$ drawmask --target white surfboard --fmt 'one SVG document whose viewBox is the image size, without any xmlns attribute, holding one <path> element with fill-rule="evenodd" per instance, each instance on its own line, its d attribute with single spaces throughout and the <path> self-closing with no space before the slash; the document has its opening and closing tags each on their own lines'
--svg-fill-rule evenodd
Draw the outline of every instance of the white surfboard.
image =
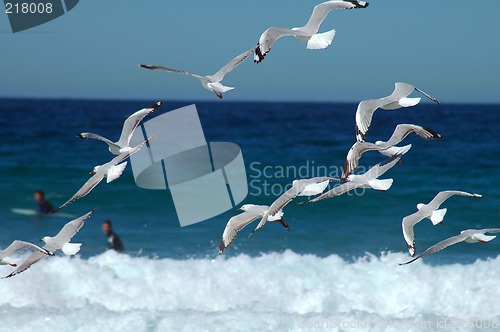
<svg viewBox="0 0 500 332">
<path fill-rule="evenodd" d="M 58 213 L 51 215 L 41 215 L 36 212 L 37 211 L 33 209 L 13 208 L 11 210 L 12 213 L 28 216 L 40 216 L 55 217 L 71 219 L 72 218 L 76 218 L 76 216 L 71 214 L 63 213 Z"/>
</svg>

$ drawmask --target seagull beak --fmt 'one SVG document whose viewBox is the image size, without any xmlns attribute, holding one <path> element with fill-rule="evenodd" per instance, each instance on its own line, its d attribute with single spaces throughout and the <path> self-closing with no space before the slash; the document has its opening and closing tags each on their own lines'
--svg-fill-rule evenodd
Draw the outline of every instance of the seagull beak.
<svg viewBox="0 0 500 332">
<path fill-rule="evenodd" d="M 90 175 L 94 175 L 96 173 L 95 170 L 91 170 L 93 171 L 89 172 Z"/>
<path fill-rule="evenodd" d="M 242 211 L 244 211 L 240 208 L 239 208 L 236 210 Z"/>
</svg>

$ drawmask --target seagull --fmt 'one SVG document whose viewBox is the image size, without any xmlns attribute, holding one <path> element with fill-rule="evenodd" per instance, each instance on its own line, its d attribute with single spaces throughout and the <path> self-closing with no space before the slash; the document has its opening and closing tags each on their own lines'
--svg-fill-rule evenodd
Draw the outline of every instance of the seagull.
<svg viewBox="0 0 500 332">
<path fill-rule="evenodd" d="M 482 195 L 460 191 L 453 191 L 444 191 L 440 192 L 427 204 L 421 203 L 417 204 L 417 212 L 403 218 L 402 225 L 403 235 L 408 247 L 411 256 L 415 256 L 416 251 L 415 248 L 414 231 L 413 229 L 415 225 L 425 218 L 429 218 L 434 225 L 441 224 L 448 209 L 439 209 L 440 205 L 444 203 L 449 198 L 454 195 L 478 198 L 482 198 Z"/>
<path fill-rule="evenodd" d="M 267 222 L 269 216 L 273 216 L 280 211 L 297 196 L 309 196 L 318 195 L 324 192 L 329 183 L 335 181 L 340 183 L 340 179 L 329 177 L 313 177 L 315 178 L 295 180 L 292 183 L 292 187 L 285 192 L 272 203 L 270 207 L 265 213 L 259 223 L 250 235 L 261 229 Z"/>
<path fill-rule="evenodd" d="M 51 255 L 47 250 L 42 248 L 38 246 L 27 242 L 17 240 L 12 242 L 10 246 L 0 252 L 0 265 L 9 265 L 15 267 L 18 265 L 12 262 L 11 257 L 16 253 L 24 249 L 31 249 L 37 251 L 46 255 Z"/>
<path fill-rule="evenodd" d="M 375 111 L 379 108 L 386 110 L 393 110 L 405 107 L 409 107 L 417 105 L 421 100 L 421 98 L 406 98 L 415 90 L 431 100 L 439 104 L 439 101 L 435 98 L 415 87 L 407 83 L 395 82 L 395 88 L 391 95 L 378 99 L 367 100 L 361 101 L 358 105 L 356 113 L 356 132 L 357 140 L 361 142 L 364 141 L 367 132 L 371 123 L 372 117 Z"/>
<path fill-rule="evenodd" d="M 366 8 L 369 4 L 363 1 L 356 1 L 327 1 L 315 6 L 309 20 L 305 26 L 289 29 L 286 28 L 272 27 L 268 29 L 261 35 L 255 51 L 254 62 L 258 63 L 262 62 L 273 46 L 276 41 L 281 38 L 287 36 L 293 36 L 307 43 L 307 49 L 325 49 L 331 44 L 336 32 L 334 29 L 324 33 L 318 33 L 320 26 L 331 10 L 337 10 L 359 8 Z"/>
<path fill-rule="evenodd" d="M 464 241 L 468 243 L 478 243 L 476 242 L 486 243 L 497 237 L 485 235 L 485 233 L 500 233 L 500 228 L 492 228 L 490 229 L 483 229 L 479 230 L 471 229 L 461 231 L 460 235 L 454 236 L 440 242 L 432 246 L 418 256 L 407 262 L 398 264 L 401 266 L 409 264 L 425 256 L 442 250 L 450 246 Z"/>
<path fill-rule="evenodd" d="M 255 220 L 265 215 L 269 208 L 269 206 L 262 205 L 244 204 L 240 209 L 244 212 L 229 219 L 223 233 L 219 248 L 219 254 L 222 254 L 227 247 L 233 242 L 236 237 L 238 232 L 246 226 Z M 268 221 L 273 222 L 278 222 L 284 227 L 289 230 L 289 226 L 286 222 L 282 217 L 284 213 L 280 210 L 273 215 L 266 217 Z"/>
<path fill-rule="evenodd" d="M 255 47 L 252 48 L 239 55 L 234 58 L 228 63 L 221 68 L 218 72 L 213 75 L 205 76 L 200 75 L 185 71 L 173 69 L 165 67 L 153 65 L 148 65 L 140 64 L 139 66 L 146 69 L 175 73 L 190 76 L 199 79 L 203 87 L 208 90 L 214 92 L 219 99 L 223 98 L 222 94 L 226 92 L 234 89 L 234 87 L 230 87 L 222 85 L 221 82 L 224 78 L 226 74 L 230 72 L 245 60 L 248 56 L 254 52 Z"/>
<path fill-rule="evenodd" d="M 411 124 L 398 124 L 396 127 L 392 135 L 388 141 L 377 141 L 374 143 L 357 141 L 351 148 L 348 153 L 343 169 L 342 178 L 345 178 L 354 172 L 358 167 L 358 162 L 364 152 L 374 150 L 376 150 L 385 155 L 391 157 L 396 154 L 401 153 L 405 150 L 409 150 L 412 145 L 409 145 L 402 147 L 395 146 L 405 139 L 409 134 L 414 133 L 426 140 L 442 139 L 442 135 L 430 129 Z"/>
<path fill-rule="evenodd" d="M 81 133 L 77 135 L 78 138 L 85 139 L 95 139 L 100 140 L 104 142 L 109 146 L 109 150 L 112 154 L 117 155 L 131 150 L 130 141 L 136 129 L 144 118 L 162 106 L 163 102 L 158 102 L 147 108 L 144 108 L 136 112 L 130 116 L 125 120 L 119 140 L 117 142 L 113 142 L 110 140 L 97 134 L 91 133 Z"/>
<path fill-rule="evenodd" d="M 349 191 L 359 188 L 371 188 L 380 191 L 387 191 L 392 185 L 394 179 L 387 179 L 379 180 L 378 177 L 384 174 L 396 164 L 400 160 L 404 153 L 395 155 L 389 159 L 370 168 L 366 173 L 359 175 L 350 174 L 346 179 L 347 182 L 332 189 L 317 197 L 305 203 L 312 203 L 336 196 L 339 196 Z"/>
<path fill-rule="evenodd" d="M 95 168 L 89 173 L 93 175 L 69 200 L 59 207 L 51 211 L 49 214 L 53 214 L 64 208 L 73 202 L 85 196 L 89 193 L 106 177 L 107 183 L 109 183 L 119 178 L 125 169 L 128 162 L 124 160 L 139 151 L 151 138 L 127 151 L 122 153 L 107 163 L 93 167 Z"/>
<path fill-rule="evenodd" d="M 3 278 L 9 278 L 21 273 L 30 268 L 34 264 L 49 256 L 53 256 L 57 250 L 61 250 L 66 256 L 75 255 L 79 252 L 81 245 L 80 243 L 70 243 L 73 236 L 80 230 L 84 223 L 92 214 L 96 210 L 93 210 L 78 218 L 67 223 L 55 237 L 45 236 L 42 240 L 46 243 L 43 247 L 43 251 L 36 251 L 29 256 L 10 274 Z"/>
</svg>

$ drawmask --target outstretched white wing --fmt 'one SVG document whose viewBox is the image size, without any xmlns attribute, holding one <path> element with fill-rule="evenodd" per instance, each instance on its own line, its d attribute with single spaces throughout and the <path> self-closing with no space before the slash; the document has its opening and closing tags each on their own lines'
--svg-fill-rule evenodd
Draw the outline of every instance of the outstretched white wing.
<svg viewBox="0 0 500 332">
<path fill-rule="evenodd" d="M 234 58 L 220 69 L 218 72 L 213 75 L 209 76 L 206 77 L 210 79 L 214 82 L 221 82 L 226 74 L 230 72 L 245 60 L 255 51 L 256 47 L 252 47 L 252 48 L 239 55 Z"/>
<path fill-rule="evenodd" d="M 472 193 L 470 193 L 462 191 L 456 191 L 450 190 L 448 191 L 443 191 L 438 193 L 434 198 L 428 205 L 431 209 L 437 210 L 440 206 L 445 201 L 452 196 L 456 195 L 460 196 L 464 196 L 477 198 L 481 198 L 482 196 L 483 195 Z"/>
<path fill-rule="evenodd" d="M 427 140 L 436 139 L 442 139 L 442 136 L 438 133 L 430 129 L 422 127 L 417 125 L 409 124 L 400 124 L 396 126 L 396 127 L 391 137 L 386 143 L 389 147 L 399 144 L 402 140 L 408 136 L 409 134 L 414 133 L 422 138 Z"/>
<path fill-rule="evenodd" d="M 158 71 L 168 72 L 173 73 L 190 76 L 201 80 L 206 78 L 205 77 L 200 75 L 185 71 L 173 69 L 161 66 L 140 64 L 139 66 L 142 68 Z"/>
<path fill-rule="evenodd" d="M 34 244 L 27 242 L 23 241 L 15 240 L 5 249 L 1 251 L 0 252 L 0 258 L 10 257 L 12 256 L 19 251 L 25 249 L 31 249 L 45 254 L 49 254 L 46 250 Z"/>
<path fill-rule="evenodd" d="M 150 114 L 162 106 L 162 102 L 158 102 L 147 108 L 142 109 L 136 112 L 130 116 L 125 120 L 119 140 L 115 144 L 122 148 L 129 146 L 130 140 L 135 130 L 143 119 Z"/>
<path fill-rule="evenodd" d="M 225 249 L 236 239 L 237 233 L 241 230 L 246 226 L 261 216 L 261 214 L 255 211 L 246 211 L 229 219 L 229 220 L 225 228 L 220 242 L 219 249 L 219 254 L 222 254 Z"/>
<path fill-rule="evenodd" d="M 322 3 L 315 6 L 309 19 L 306 25 L 302 29 L 307 32 L 311 34 L 316 34 L 318 31 L 320 26 L 327 16 L 331 10 L 351 9 L 356 8 L 364 8 L 368 7 L 369 3 L 362 1 L 327 1 Z"/>
</svg>

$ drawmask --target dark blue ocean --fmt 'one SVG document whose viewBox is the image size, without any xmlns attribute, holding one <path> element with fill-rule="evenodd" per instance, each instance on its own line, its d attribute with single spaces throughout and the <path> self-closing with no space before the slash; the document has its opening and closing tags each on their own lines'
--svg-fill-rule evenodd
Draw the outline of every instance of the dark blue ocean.
<svg viewBox="0 0 500 332">
<path fill-rule="evenodd" d="M 445 137 L 440 141 L 427 141 L 412 135 L 402 142 L 413 146 L 399 164 L 382 177 L 394 178 L 394 185 L 385 193 L 369 190 L 359 195 L 350 194 L 307 205 L 288 204 L 284 216 L 291 227 L 290 233 L 277 224 L 270 224 L 250 238 L 246 238 L 253 226 L 244 229 L 222 258 L 217 255 L 218 244 L 227 220 L 238 212 L 234 209 L 202 223 L 180 228 L 169 191 L 146 190 L 136 187 L 130 166 L 119 179 L 109 184 L 102 183 L 87 196 L 66 208 L 63 212 L 77 216 L 99 208 L 73 240 L 84 244 L 77 258 L 58 257 L 47 259 L 16 278 L 0 282 L 0 319 L 15 315 L 25 319 L 8 325 L 10 329 L 29 330 L 35 326 L 48 330 L 65 330 L 81 328 L 78 322 L 93 321 L 85 330 L 104 330 L 123 326 L 122 330 L 194 331 L 199 330 L 306 330 L 310 329 L 351 330 L 339 324 L 356 322 L 361 330 L 392 330 L 381 323 L 391 320 L 407 325 L 398 330 L 427 330 L 427 320 L 435 331 L 441 319 L 456 319 L 455 323 L 466 324 L 474 317 L 485 323 L 500 319 L 498 276 L 500 272 L 500 239 L 486 244 L 459 244 L 404 268 L 397 265 L 409 258 L 401 232 L 401 218 L 416 211 L 416 204 L 429 201 L 440 190 L 461 190 L 483 194 L 482 200 L 455 196 L 442 205 L 448 209 L 443 225 L 434 226 L 426 219 L 415 227 L 418 252 L 467 228 L 500 227 L 500 105 L 423 104 L 394 111 L 376 111 L 367 137 L 368 141 L 387 140 L 398 123 L 412 123 L 433 129 Z M 16 238 L 39 243 L 42 236 L 55 234 L 69 218 L 29 216 L 13 213 L 12 208 L 34 209 L 33 192 L 41 188 L 54 205 L 62 204 L 85 182 L 94 166 L 109 161 L 111 156 L 102 142 L 76 139 L 79 132 L 95 132 L 112 139 L 118 138 L 125 116 L 156 101 L 107 101 L 4 99 L 0 101 L 0 190 L 3 194 L 0 203 L 0 247 L 4 247 Z M 243 203 L 270 204 L 293 179 L 305 176 L 338 175 L 348 150 L 355 141 L 354 118 L 357 104 L 308 103 L 166 102 L 152 117 L 189 104 L 196 104 L 207 141 L 227 141 L 240 145 L 247 169 L 249 194 Z M 106 251 L 106 240 L 101 231 L 101 221 L 111 219 L 116 232 L 124 241 L 126 256 Z M 363 167 L 371 166 L 387 158 L 376 153 L 366 153 L 360 162 Z M 479 325 L 460 325 L 458 330 L 475 330 Z M 10 269 L 3 266 L 0 272 L 7 273 Z"/>
</svg>

